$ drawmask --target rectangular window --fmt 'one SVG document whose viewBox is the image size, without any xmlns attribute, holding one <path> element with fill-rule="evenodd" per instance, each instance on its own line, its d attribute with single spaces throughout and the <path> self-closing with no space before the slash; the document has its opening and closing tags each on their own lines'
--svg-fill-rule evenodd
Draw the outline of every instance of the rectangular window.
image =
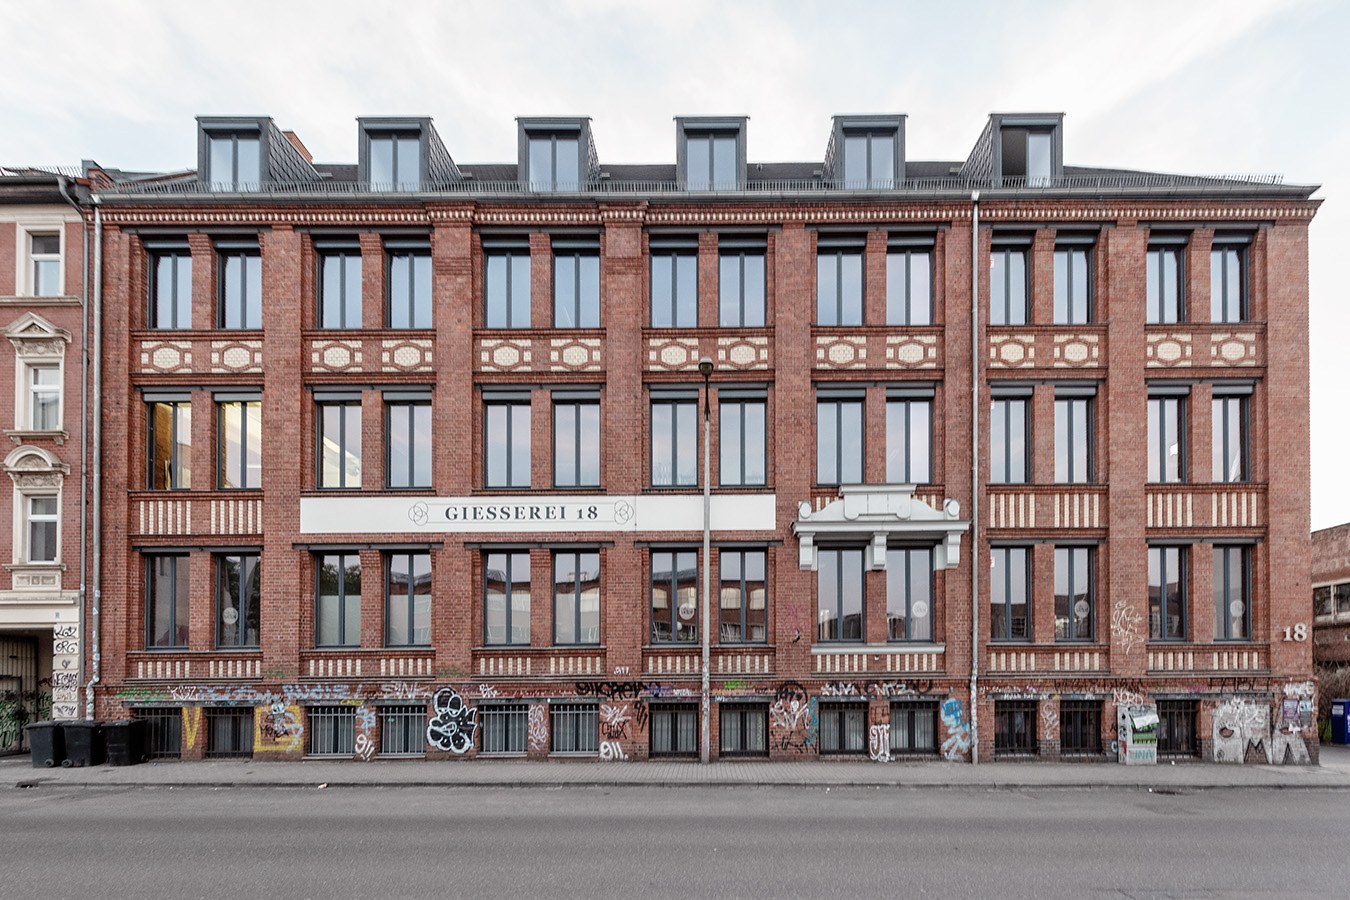
<svg viewBox="0 0 1350 900">
<path fill-rule="evenodd" d="M 415 646 L 424 647 L 431 645 L 431 617 L 432 573 L 430 553 L 393 553 L 386 556 L 386 574 L 385 647 Z"/>
<path fill-rule="evenodd" d="M 1198 715 L 1198 702 L 1193 700 L 1158 700 L 1159 727 L 1158 732 L 1158 753 L 1160 757 L 1194 757 L 1199 755 L 1199 747 L 1197 723 Z"/>
<path fill-rule="evenodd" d="M 381 190 L 416 191 L 421 187 L 420 149 L 421 145 L 420 134 L 414 130 L 405 132 L 379 133 L 369 135 L 369 183 L 372 189 Z"/>
<path fill-rule="evenodd" d="M 192 327 L 192 259 L 189 250 L 185 247 L 181 249 L 154 251 L 150 257 L 150 326 L 156 329 L 188 329 Z"/>
<path fill-rule="evenodd" d="M 585 400 L 556 400 L 554 404 L 554 487 L 600 487 L 600 406 L 598 402 Z"/>
<path fill-rule="evenodd" d="M 1005 246 L 992 248 L 990 260 L 990 325 L 1025 325 L 1029 320 L 1028 250 L 1024 247 Z"/>
<path fill-rule="evenodd" d="M 355 754 L 356 707 L 352 706 L 320 706 L 307 708 L 306 727 L 309 744 L 307 754 L 313 756 L 349 757 Z"/>
<path fill-rule="evenodd" d="M 1241 546 L 1231 547 L 1215 546 L 1213 556 L 1213 594 L 1215 617 L 1215 640 L 1251 640 L 1251 591 L 1250 548 Z"/>
<path fill-rule="evenodd" d="M 528 140 L 528 189 L 536 192 L 575 191 L 579 189 L 579 139 L 573 134 L 532 134 Z"/>
<path fill-rule="evenodd" d="M 864 551 L 860 549 L 823 549 L 818 550 L 817 590 L 818 600 L 818 617 L 817 642 L 862 642 L 864 638 Z"/>
<path fill-rule="evenodd" d="M 933 641 L 933 619 L 932 610 L 934 599 L 932 550 L 928 548 L 887 549 L 887 641 Z"/>
<path fill-rule="evenodd" d="M 858 326 L 863 324 L 864 285 L 863 276 L 863 253 L 861 247 L 838 248 L 818 244 L 817 267 L 817 324 L 821 326 Z"/>
<path fill-rule="evenodd" d="M 425 754 L 426 710 L 425 705 L 399 705 L 379 707 L 380 756 L 419 756 Z"/>
<path fill-rule="evenodd" d="M 184 648 L 188 647 L 190 582 L 189 558 L 185 556 L 151 556 L 146 558 L 146 648 Z"/>
<path fill-rule="evenodd" d="M 29 429 L 36 431 L 56 431 L 62 428 L 62 415 L 61 402 L 62 398 L 61 367 L 54 365 L 26 365 L 28 376 L 29 414 Z"/>
<path fill-rule="evenodd" d="M 1147 289 L 1146 294 L 1146 324 L 1169 324 L 1184 321 L 1182 248 L 1178 247 L 1157 246 L 1148 248 L 1146 260 Z"/>
<path fill-rule="evenodd" d="M 690 643 L 697 641 L 699 576 L 697 552 L 654 551 L 650 553 L 651 567 L 650 597 L 651 601 L 651 643 L 681 642 Z"/>
<path fill-rule="evenodd" d="M 1091 398 L 1083 397 L 1057 398 L 1055 402 L 1055 483 L 1068 484 L 1090 483 L 1093 479 L 1093 404 Z"/>
<path fill-rule="evenodd" d="M 261 489 L 261 450 L 262 440 L 261 417 L 261 401 L 223 401 L 218 403 L 219 476 L 218 481 L 220 489 Z"/>
<path fill-rule="evenodd" d="M 686 249 L 652 249 L 650 261 L 651 328 L 690 328 L 698 326 L 698 268 L 697 247 Z"/>
<path fill-rule="evenodd" d="M 54 562 L 58 559 L 58 498 L 54 496 L 30 496 L 26 498 L 27 508 L 27 561 L 31 563 Z"/>
<path fill-rule="evenodd" d="M 182 708 L 171 708 L 169 709 L 142 709 L 134 711 L 133 717 L 146 723 L 146 737 L 145 748 L 148 759 L 180 759 L 181 753 Z"/>
<path fill-rule="evenodd" d="M 991 640 L 1026 641 L 1031 639 L 1029 599 L 1031 595 L 1031 569 L 1028 549 L 1024 547 L 996 547 L 991 549 Z"/>
<path fill-rule="evenodd" d="M 359 647 L 361 642 L 361 564 L 359 554 L 354 553 L 316 555 L 317 571 L 316 628 L 315 647 Z"/>
<path fill-rule="evenodd" d="M 39 297 L 51 297 L 60 296 L 62 292 L 61 265 L 61 239 L 59 233 L 34 233 L 29 235 L 29 257 L 31 265 L 32 295 Z"/>
<path fill-rule="evenodd" d="M 1212 401 L 1212 476 L 1214 481 L 1228 483 L 1241 482 L 1249 479 L 1248 458 L 1248 404 L 1246 396 L 1215 396 Z"/>
<path fill-rule="evenodd" d="M 572 645 L 596 645 L 600 643 L 600 603 L 599 552 L 555 552 L 554 557 L 554 644 L 559 646 Z"/>
<path fill-rule="evenodd" d="M 924 484 L 931 482 L 931 435 L 932 401 L 925 399 L 888 399 L 886 406 L 886 477 L 887 483 Z"/>
<path fill-rule="evenodd" d="M 320 327 L 326 329 L 354 329 L 362 327 L 362 259 L 359 247 L 346 248 L 330 248 L 320 251 L 320 278 L 319 311 Z"/>
<path fill-rule="evenodd" d="M 261 181 L 261 160 L 259 135 L 255 133 L 219 133 L 208 136 L 208 154 L 209 180 L 214 190 L 239 190 L 258 189 Z"/>
<path fill-rule="evenodd" d="M 524 755 L 528 748 L 528 704 L 499 704 L 480 706 L 482 718 L 482 750 L 483 754 Z"/>
<path fill-rule="evenodd" d="M 1037 737 L 1037 701 L 1002 701 L 996 700 L 994 706 L 995 731 L 994 738 L 994 756 L 1012 756 L 1033 755 L 1038 752 Z"/>
<path fill-rule="evenodd" d="M 431 454 L 432 446 L 430 402 L 386 402 L 387 485 L 391 488 L 431 487 Z"/>
<path fill-rule="evenodd" d="M 599 748 L 599 718 L 597 705 L 590 703 L 558 703 L 550 705 L 550 752 L 557 754 L 596 754 Z"/>
<path fill-rule="evenodd" d="M 260 611 L 260 556 L 256 554 L 233 554 L 216 556 L 217 580 L 217 648 L 255 648 L 259 647 Z"/>
<path fill-rule="evenodd" d="M 918 701 L 892 702 L 890 709 L 890 750 L 893 755 L 932 755 L 937 753 L 938 747 L 937 733 L 938 706 L 935 702 Z"/>
<path fill-rule="evenodd" d="M 765 253 L 762 248 L 748 249 L 722 249 L 719 258 L 719 326 L 724 327 L 764 327 L 766 320 L 766 274 Z"/>
<path fill-rule="evenodd" d="M 1148 481 L 1155 483 L 1181 483 L 1185 477 L 1184 413 L 1185 399 L 1180 397 L 1149 397 L 1148 402 Z"/>
<path fill-rule="evenodd" d="M 147 404 L 149 441 L 149 488 L 156 490 L 191 489 L 191 403 L 187 400 L 172 402 L 152 402 Z"/>
<path fill-rule="evenodd" d="M 531 263 L 528 243 L 519 245 L 491 245 L 484 248 L 484 320 L 486 328 L 528 328 L 531 324 Z"/>
<path fill-rule="evenodd" d="M 863 481 L 863 401 L 859 399 L 818 399 L 817 404 L 817 483 L 822 485 L 835 484 L 857 484 Z"/>
<path fill-rule="evenodd" d="M 722 703 L 719 707 L 719 756 L 725 758 L 748 757 L 768 757 L 768 712 L 766 704 Z"/>
<path fill-rule="evenodd" d="M 686 155 L 687 187 L 689 191 L 737 190 L 737 138 L 733 132 L 687 133 L 686 138 Z"/>
<path fill-rule="evenodd" d="M 1337 614 L 1350 613 L 1350 583 L 1343 583 L 1335 586 L 1334 590 L 1336 611 Z"/>
<path fill-rule="evenodd" d="M 489 488 L 528 488 L 531 483 L 530 414 L 531 410 L 527 394 L 523 400 L 488 399 L 484 405 L 485 435 L 485 486 Z"/>
<path fill-rule="evenodd" d="M 767 639 L 766 619 L 767 599 L 767 552 L 762 550 L 741 551 L 721 550 L 719 562 L 720 589 L 719 644 L 762 643 Z"/>
<path fill-rule="evenodd" d="M 222 249 L 218 256 L 219 299 L 219 316 L 218 327 L 225 329 L 258 329 L 262 327 L 262 279 L 261 258 L 256 247 Z"/>
<path fill-rule="evenodd" d="M 1085 247 L 1056 248 L 1054 255 L 1054 324 L 1085 324 L 1093 321 L 1091 282 L 1090 251 Z"/>
<path fill-rule="evenodd" d="M 900 247 L 890 247 L 887 254 L 886 284 L 887 288 L 887 325 L 926 326 L 932 324 L 932 255 L 929 249 L 908 249 Z"/>
<path fill-rule="evenodd" d="M 600 289 L 599 258 L 596 249 L 572 249 L 555 244 L 553 280 L 554 298 L 554 328 L 564 329 L 600 327 Z"/>
<path fill-rule="evenodd" d="M 206 732 L 206 744 L 205 757 L 210 758 L 251 758 L 253 753 L 254 721 L 254 711 L 253 707 L 239 708 L 230 707 L 214 708 L 208 707 L 203 710 Z"/>
<path fill-rule="evenodd" d="M 843 176 L 842 188 L 851 190 L 868 189 L 888 189 L 895 186 L 896 173 L 895 158 L 895 132 L 848 131 L 844 133 Z"/>
<path fill-rule="evenodd" d="M 1060 751 L 1062 755 L 1096 755 L 1102 753 L 1101 724 L 1102 701 L 1074 700 L 1060 700 Z"/>
<path fill-rule="evenodd" d="M 1211 251 L 1211 321 L 1217 323 L 1234 323 L 1247 321 L 1246 248 L 1241 246 L 1227 246 L 1215 244 Z"/>
<path fill-rule="evenodd" d="M 753 486 L 766 484 L 766 402 L 762 399 L 723 399 L 719 398 L 718 418 L 719 424 L 719 479 L 722 486 Z"/>
<path fill-rule="evenodd" d="M 432 268 L 430 252 L 424 247 L 401 247 L 386 241 L 388 323 L 391 329 L 430 329 L 432 325 Z"/>
<path fill-rule="evenodd" d="M 654 396 L 651 402 L 651 482 L 654 487 L 697 485 L 698 447 L 698 404 L 696 399 L 671 398 L 667 399 Z"/>
<path fill-rule="evenodd" d="M 530 624 L 531 605 L 530 590 L 530 556 L 528 551 L 490 552 L 483 554 L 484 626 L 485 630 L 484 641 L 485 645 L 514 645 L 529 646 L 531 637 Z"/>
<path fill-rule="evenodd" d="M 699 707 L 695 704 L 652 704 L 650 708 L 649 731 L 649 758 L 697 758 L 700 752 Z"/>
<path fill-rule="evenodd" d="M 867 705 L 859 703 L 841 703 L 821 702 L 819 706 L 819 746 L 821 754 L 844 754 L 853 755 L 866 753 L 868 745 Z"/>
<path fill-rule="evenodd" d="M 1333 598 L 1333 589 L 1331 585 L 1314 587 L 1313 592 L 1314 616 L 1332 616 L 1335 612 L 1335 606 Z"/>
<path fill-rule="evenodd" d="M 362 455 L 362 408 L 359 400 L 320 401 L 316 405 L 319 423 L 319 484 L 320 488 L 345 489 L 359 489 L 361 485 Z"/>
<path fill-rule="evenodd" d="M 1181 547 L 1149 547 L 1148 552 L 1149 582 L 1148 592 L 1150 639 L 1158 641 L 1184 641 L 1186 637 L 1187 595 L 1185 574 L 1186 556 Z"/>
<path fill-rule="evenodd" d="M 1029 439 L 1028 414 L 1029 402 L 1023 398 L 996 398 L 991 402 L 990 467 L 990 483 L 995 484 L 1022 484 L 1028 481 L 1028 461 Z"/>
<path fill-rule="evenodd" d="M 1095 592 L 1094 552 L 1091 547 L 1055 547 L 1055 640 L 1060 641 L 1091 641 L 1094 637 Z"/>
</svg>

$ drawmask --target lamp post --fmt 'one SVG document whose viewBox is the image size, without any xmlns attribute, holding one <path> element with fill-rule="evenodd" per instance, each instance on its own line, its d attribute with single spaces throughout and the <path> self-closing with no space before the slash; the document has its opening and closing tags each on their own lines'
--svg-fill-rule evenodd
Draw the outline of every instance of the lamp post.
<svg viewBox="0 0 1350 900">
<path fill-rule="evenodd" d="M 702 656 L 701 679 L 701 739 L 700 762 L 707 765 L 710 761 L 710 525 L 710 395 L 709 379 L 715 367 L 710 357 L 702 357 L 697 367 L 704 380 L 703 430 L 703 571 L 701 598 L 701 646 Z"/>
</svg>

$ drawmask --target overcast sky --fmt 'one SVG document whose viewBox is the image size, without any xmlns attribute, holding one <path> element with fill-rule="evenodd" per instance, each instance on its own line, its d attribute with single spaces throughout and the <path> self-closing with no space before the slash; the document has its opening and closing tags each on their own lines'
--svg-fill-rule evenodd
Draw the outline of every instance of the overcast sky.
<svg viewBox="0 0 1350 900">
<path fill-rule="evenodd" d="M 933 3 L 556 0 L 552 2 L 382 3 L 344 0 L 201 3 L 0 0 L 0 164 L 75 164 L 84 158 L 131 170 L 194 168 L 196 114 L 263 114 L 296 131 L 319 162 L 355 162 L 357 115 L 430 115 L 453 157 L 462 163 L 514 161 L 516 115 L 589 115 L 601 159 L 609 163 L 674 162 L 674 115 L 750 115 L 748 155 L 752 161 L 818 160 L 823 156 L 831 114 L 907 112 L 907 155 L 914 159 L 964 159 L 991 111 L 1063 111 L 1066 162 L 1185 173 L 1278 173 L 1289 182 L 1323 185 L 1315 196 L 1328 199 L 1312 225 L 1313 528 L 1350 521 L 1350 483 L 1340 449 L 1350 446 L 1345 336 L 1350 329 L 1344 278 L 1334 278 L 1334 261 L 1349 247 L 1350 129 L 1346 98 L 1350 83 L 1350 4 L 1327 0 Z"/>
</svg>

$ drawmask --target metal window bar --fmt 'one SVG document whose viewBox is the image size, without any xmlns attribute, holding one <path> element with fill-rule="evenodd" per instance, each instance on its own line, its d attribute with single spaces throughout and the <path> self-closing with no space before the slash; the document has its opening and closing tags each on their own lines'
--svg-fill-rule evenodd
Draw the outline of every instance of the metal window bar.
<svg viewBox="0 0 1350 900">
<path fill-rule="evenodd" d="M 171 709 L 148 709 L 137 711 L 135 718 L 146 721 L 146 751 L 149 759 L 179 759 L 181 755 L 182 710 L 178 708 Z"/>
<path fill-rule="evenodd" d="M 205 756 L 209 758 L 251 758 L 253 753 L 254 710 L 250 707 L 241 709 L 231 708 L 205 708 L 204 713 L 207 730 L 207 744 Z"/>
<path fill-rule="evenodd" d="M 1102 753 L 1101 717 L 1103 704 L 1099 701 L 1075 700 L 1062 700 L 1060 704 L 1060 754 L 1094 755 Z"/>
<path fill-rule="evenodd" d="M 1199 745 L 1197 739 L 1197 724 L 1198 710 L 1196 701 L 1173 701 L 1159 700 L 1158 705 L 1159 723 L 1158 752 L 1161 757 L 1193 757 L 1199 755 Z"/>
<path fill-rule="evenodd" d="M 524 704 L 512 704 L 480 707 L 482 722 L 482 753 L 487 754 L 523 754 L 527 752 L 528 716 L 528 706 Z"/>
<path fill-rule="evenodd" d="M 551 753 L 593 754 L 598 753 L 599 745 L 598 707 L 593 704 L 555 704 L 550 708 Z"/>
<path fill-rule="evenodd" d="M 683 758 L 698 757 L 699 750 L 698 706 L 694 704 L 654 705 L 650 711 L 649 744 L 649 756 L 653 758 Z"/>
<path fill-rule="evenodd" d="M 995 733 L 994 748 L 995 756 L 1011 756 L 1032 755 L 1037 753 L 1037 701 L 995 701 Z"/>
<path fill-rule="evenodd" d="M 820 752 L 828 754 L 864 754 L 868 745 L 867 728 L 867 706 L 862 704 L 825 704 L 819 706 L 819 728 Z"/>
<path fill-rule="evenodd" d="M 763 758 L 768 756 L 767 730 L 767 704 L 722 704 L 720 710 L 719 723 L 720 729 L 719 756 L 725 758 L 755 757 Z"/>
<path fill-rule="evenodd" d="M 890 749 L 892 754 L 907 755 L 935 755 L 938 749 L 937 734 L 938 705 L 933 702 L 909 702 L 892 703 L 890 711 Z"/>
<path fill-rule="evenodd" d="M 380 711 L 380 756 L 404 756 L 425 755 L 426 706 L 384 706 Z"/>
<path fill-rule="evenodd" d="M 345 757 L 353 755 L 355 751 L 355 719 L 356 709 L 352 706 L 340 706 L 336 707 L 311 707 L 308 711 L 308 731 L 310 743 L 308 755 Z"/>
</svg>

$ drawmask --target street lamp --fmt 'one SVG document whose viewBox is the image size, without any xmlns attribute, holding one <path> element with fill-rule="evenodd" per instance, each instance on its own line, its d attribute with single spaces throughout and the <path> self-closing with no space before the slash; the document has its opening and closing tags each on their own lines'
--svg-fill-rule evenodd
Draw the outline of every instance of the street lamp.
<svg viewBox="0 0 1350 900">
<path fill-rule="evenodd" d="M 701 648 L 702 652 L 701 685 L 701 741 L 700 762 L 707 765 L 710 761 L 710 507 L 710 395 L 709 380 L 714 368 L 712 359 L 705 356 L 698 362 L 698 369 L 704 380 L 703 429 L 703 569 L 701 605 Z"/>
</svg>

